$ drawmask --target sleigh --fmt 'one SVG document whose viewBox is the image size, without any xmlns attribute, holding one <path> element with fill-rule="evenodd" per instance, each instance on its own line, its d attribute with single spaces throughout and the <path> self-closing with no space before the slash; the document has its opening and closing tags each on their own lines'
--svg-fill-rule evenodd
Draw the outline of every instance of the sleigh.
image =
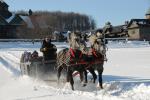
<svg viewBox="0 0 150 100">
<path fill-rule="evenodd" d="M 25 58 L 24 59 L 24 55 L 23 53 L 20 61 L 20 67 L 21 73 L 22 75 L 26 75 L 32 77 L 32 78 L 36 78 L 44 80 L 51 80 L 52 78 L 52 76 L 56 76 L 57 71 L 56 68 L 56 57 L 52 59 L 45 61 L 44 60 L 42 56 L 32 57 L 33 56 L 29 53 L 31 52 L 28 52 L 28 60 L 24 60 Z"/>
</svg>

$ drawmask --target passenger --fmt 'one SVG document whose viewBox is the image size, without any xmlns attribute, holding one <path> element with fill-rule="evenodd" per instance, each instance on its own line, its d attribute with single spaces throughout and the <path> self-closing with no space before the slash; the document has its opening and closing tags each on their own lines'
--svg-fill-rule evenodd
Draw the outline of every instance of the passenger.
<svg viewBox="0 0 150 100">
<path fill-rule="evenodd" d="M 42 52 L 43 52 L 44 59 L 45 61 L 49 60 L 56 59 L 56 53 L 57 49 L 55 45 L 51 43 L 51 39 L 48 37 L 46 37 L 43 41 L 42 46 L 40 50 Z"/>
<path fill-rule="evenodd" d="M 31 59 L 31 52 L 29 52 L 25 51 L 23 55 L 22 55 L 24 62 L 29 62 Z"/>
<path fill-rule="evenodd" d="M 37 51 L 35 50 L 31 55 L 32 58 L 35 59 L 33 58 L 38 58 L 39 56 Z"/>
</svg>

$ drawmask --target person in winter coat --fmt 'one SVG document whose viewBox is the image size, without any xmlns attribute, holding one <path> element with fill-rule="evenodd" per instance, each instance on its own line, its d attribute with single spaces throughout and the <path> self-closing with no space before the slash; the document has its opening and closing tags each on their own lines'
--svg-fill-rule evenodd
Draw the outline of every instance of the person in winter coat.
<svg viewBox="0 0 150 100">
<path fill-rule="evenodd" d="M 51 43 L 51 39 L 48 37 L 46 37 L 43 41 L 40 51 L 43 52 L 44 59 L 45 61 L 50 60 L 56 59 L 56 53 L 57 49 L 55 45 Z"/>
</svg>

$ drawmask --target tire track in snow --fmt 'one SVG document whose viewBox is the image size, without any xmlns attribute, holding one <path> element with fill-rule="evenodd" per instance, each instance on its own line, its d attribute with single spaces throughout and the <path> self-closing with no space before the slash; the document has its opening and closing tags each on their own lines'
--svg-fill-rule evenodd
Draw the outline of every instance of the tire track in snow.
<svg viewBox="0 0 150 100">
<path fill-rule="evenodd" d="M 9 60 L 9 62 L 14 64 L 18 66 L 20 65 L 19 59 L 16 60 L 13 55 L 7 54 L 7 52 L 4 56 L 3 54 L 3 58 L 7 59 L 8 62 Z M 11 56 L 11 57 L 10 58 L 10 56 Z"/>
<path fill-rule="evenodd" d="M 12 65 L 10 66 L 12 66 L 16 69 L 20 71 L 20 61 L 18 57 L 17 59 L 17 57 L 13 55 L 14 54 L 9 52 L 6 52 L 2 53 L 1 57 L 6 61 L 8 61 L 6 62 Z"/>
<path fill-rule="evenodd" d="M 7 52 L 8 55 L 12 57 L 18 62 L 20 62 L 20 58 L 17 57 L 14 53 L 15 52 Z"/>
<path fill-rule="evenodd" d="M 20 70 L 17 69 L 10 63 L 2 57 L 0 57 L 0 62 L 4 65 L 6 70 L 10 71 L 13 75 L 18 76 L 22 75 L 21 74 Z"/>
</svg>

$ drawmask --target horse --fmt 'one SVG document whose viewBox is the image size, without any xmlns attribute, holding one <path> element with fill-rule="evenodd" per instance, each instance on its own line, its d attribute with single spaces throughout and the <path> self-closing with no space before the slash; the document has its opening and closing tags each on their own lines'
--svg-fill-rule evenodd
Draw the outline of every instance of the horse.
<svg viewBox="0 0 150 100">
<path fill-rule="evenodd" d="M 89 39 L 89 43 L 90 41 L 91 43 L 90 51 L 87 52 L 90 52 L 92 55 L 93 59 L 89 64 L 88 69 L 89 71 L 92 75 L 94 80 L 93 81 L 94 84 L 96 79 L 97 79 L 97 75 L 95 74 L 95 70 L 97 70 L 98 74 L 98 80 L 99 86 L 102 90 L 103 89 L 102 80 L 102 74 L 104 69 L 103 66 L 105 60 L 106 62 L 106 47 L 104 42 L 103 39 L 102 35 L 99 34 L 101 33 L 95 33 L 97 34 L 93 34 L 89 37 L 88 41 Z"/>
<path fill-rule="evenodd" d="M 84 86 L 86 86 L 87 80 L 87 72 L 84 66 L 83 66 L 77 63 L 82 59 L 82 53 L 80 49 L 79 50 L 80 46 L 81 40 L 80 42 L 81 37 L 81 33 L 77 32 L 73 32 L 73 33 L 68 34 L 68 39 L 70 47 L 71 48 L 66 48 L 62 50 L 59 53 L 58 51 L 57 58 L 57 66 L 58 66 L 57 68 L 58 72 L 57 70 L 58 74 L 57 72 L 58 81 L 58 83 L 61 75 L 61 72 L 64 68 L 67 74 L 66 81 L 69 82 L 70 82 L 71 88 L 73 90 L 74 90 L 74 86 L 73 73 L 74 71 L 78 71 L 80 75 L 80 79 L 82 83 L 84 81 L 83 87 Z M 84 80 L 83 77 L 85 78 Z M 82 75 L 84 74 L 84 76 Z"/>
<path fill-rule="evenodd" d="M 96 76 L 95 70 L 97 70 L 98 74 L 98 78 L 99 78 L 98 80 L 99 86 L 102 90 L 103 87 L 102 82 L 102 74 L 104 69 L 103 67 L 104 61 L 107 61 L 106 54 L 106 46 L 104 34 L 103 30 L 98 30 L 94 33 L 96 34 L 91 34 L 90 36 L 86 36 L 85 38 L 84 34 L 82 38 L 84 38 L 86 42 L 87 41 L 88 41 L 90 45 L 88 48 L 86 44 L 85 46 L 85 43 L 80 44 L 80 49 L 82 52 L 84 56 L 84 60 L 87 64 L 84 65 L 86 69 L 87 70 L 92 74 L 93 78 L 93 82 L 94 84 L 97 78 L 97 74 Z"/>
</svg>

